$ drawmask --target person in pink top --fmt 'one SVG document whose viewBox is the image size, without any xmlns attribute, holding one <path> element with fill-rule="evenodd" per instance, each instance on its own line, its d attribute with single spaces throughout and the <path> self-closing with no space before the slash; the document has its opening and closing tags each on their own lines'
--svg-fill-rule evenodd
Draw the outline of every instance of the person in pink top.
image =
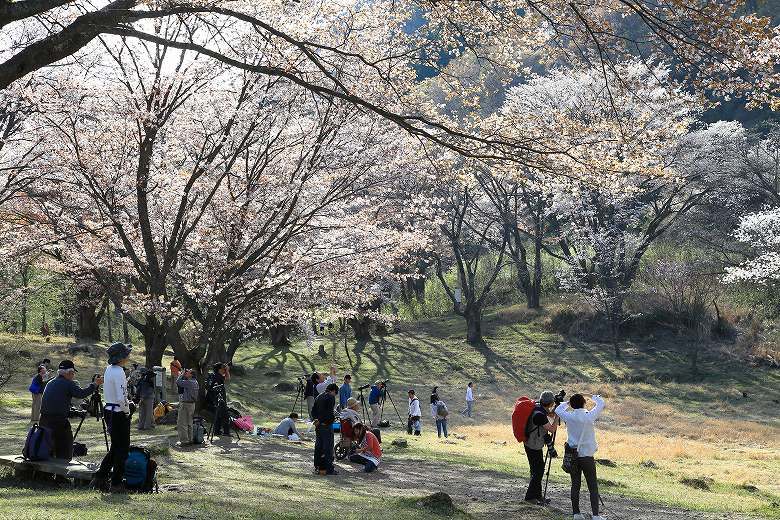
<svg viewBox="0 0 780 520">
<path fill-rule="evenodd" d="M 353 426 L 353 438 L 358 445 L 358 449 L 350 457 L 350 461 L 356 463 L 364 465 L 364 470 L 367 474 L 376 470 L 381 461 L 382 451 L 381 446 L 376 436 L 361 423 L 358 423 Z"/>
</svg>

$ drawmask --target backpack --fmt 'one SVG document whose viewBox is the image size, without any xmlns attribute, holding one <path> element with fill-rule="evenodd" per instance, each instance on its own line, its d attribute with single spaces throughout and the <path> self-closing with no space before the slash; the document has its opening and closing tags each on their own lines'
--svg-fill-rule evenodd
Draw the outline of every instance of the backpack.
<svg viewBox="0 0 780 520">
<path fill-rule="evenodd" d="M 536 406 L 536 402 L 532 399 L 526 396 L 523 396 L 516 400 L 512 415 L 512 422 L 513 432 L 515 437 L 520 444 L 527 440 L 527 426 L 529 419 L 533 412 Z"/>
<path fill-rule="evenodd" d="M 34 376 L 32 380 L 30 385 L 28 389 L 30 393 L 34 394 L 38 394 L 42 393 L 43 389 L 38 381 L 38 376 Z"/>
<path fill-rule="evenodd" d="M 203 444 L 205 435 L 205 428 L 202 417 L 195 417 L 193 420 L 192 440 L 193 444 Z"/>
<path fill-rule="evenodd" d="M 36 423 L 29 429 L 24 446 L 22 454 L 24 459 L 32 461 L 44 461 L 50 459 L 53 445 L 52 434 L 51 429 L 40 426 Z"/>
<path fill-rule="evenodd" d="M 447 417 L 448 413 L 448 410 L 446 406 L 443 402 L 440 402 L 437 406 L 436 411 L 437 409 L 437 416 L 443 418 Z"/>
<path fill-rule="evenodd" d="M 158 491 L 156 474 L 157 468 L 156 462 L 152 459 L 149 451 L 145 448 L 137 446 L 130 446 L 125 464 L 125 483 L 127 488 L 143 492 L 152 492 L 154 489 Z"/>
</svg>

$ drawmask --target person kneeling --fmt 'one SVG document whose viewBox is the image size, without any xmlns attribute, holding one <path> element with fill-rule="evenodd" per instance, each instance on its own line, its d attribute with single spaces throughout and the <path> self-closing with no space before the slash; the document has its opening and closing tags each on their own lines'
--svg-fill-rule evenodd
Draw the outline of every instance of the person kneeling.
<svg viewBox="0 0 780 520">
<path fill-rule="evenodd" d="M 296 427 L 296 422 L 299 418 L 298 413 L 292 412 L 288 417 L 282 420 L 272 433 L 275 435 L 280 435 L 289 439 L 294 434 L 299 440 L 301 436 Z"/>
<path fill-rule="evenodd" d="M 364 465 L 364 470 L 367 474 L 376 470 L 381 461 L 382 451 L 380 444 L 376 436 L 361 423 L 357 423 L 353 428 L 353 439 L 358 445 L 356 452 L 349 456 L 349 461 Z"/>
</svg>

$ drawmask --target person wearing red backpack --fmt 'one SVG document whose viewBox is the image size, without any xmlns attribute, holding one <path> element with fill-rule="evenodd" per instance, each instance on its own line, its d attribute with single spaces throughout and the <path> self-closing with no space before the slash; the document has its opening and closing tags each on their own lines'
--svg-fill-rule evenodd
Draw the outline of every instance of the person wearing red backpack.
<svg viewBox="0 0 780 520">
<path fill-rule="evenodd" d="M 530 470 L 530 482 L 525 497 L 525 501 L 531 502 L 541 505 L 548 505 L 549 499 L 543 499 L 542 483 L 545 467 L 543 448 L 549 441 L 549 435 L 556 431 L 559 422 L 553 411 L 555 407 L 555 394 L 551 391 L 543 391 L 532 409 L 525 424 L 524 448 L 528 459 Z"/>
</svg>

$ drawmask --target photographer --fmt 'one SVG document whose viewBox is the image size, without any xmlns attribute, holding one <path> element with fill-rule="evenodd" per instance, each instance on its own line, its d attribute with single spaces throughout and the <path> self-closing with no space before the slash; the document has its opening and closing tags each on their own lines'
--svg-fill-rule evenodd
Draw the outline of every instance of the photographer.
<svg viewBox="0 0 780 520">
<path fill-rule="evenodd" d="M 137 427 L 139 431 L 154 429 L 154 425 L 153 421 L 154 417 L 155 377 L 155 372 L 145 367 L 141 369 L 140 376 L 136 384 L 136 396 L 138 400 L 138 416 Z"/>
<path fill-rule="evenodd" d="M 558 421 L 553 412 L 556 402 L 556 395 L 550 391 L 543 391 L 540 397 L 529 417 L 525 427 L 526 435 L 524 446 L 530 469 L 530 482 L 524 500 L 546 506 L 549 501 L 543 498 L 542 483 L 545 467 L 543 452 L 544 445 L 551 445 L 550 434 L 557 431 Z"/>
<path fill-rule="evenodd" d="M 304 397 L 306 401 L 309 418 L 310 420 L 313 419 L 312 412 L 313 405 L 316 397 L 316 386 L 319 381 L 319 375 L 316 371 L 306 379 L 306 383 L 304 391 Z"/>
<path fill-rule="evenodd" d="M 326 387 L 324 392 L 316 397 L 312 412 L 316 429 L 316 437 L 314 453 L 314 461 L 315 471 L 321 475 L 336 475 L 339 473 L 335 469 L 333 464 L 334 456 L 334 434 L 332 426 L 335 419 L 335 413 L 336 395 L 338 391 L 338 385 L 332 383 Z"/>
<path fill-rule="evenodd" d="M 32 423 L 36 423 L 40 420 L 42 397 L 44 390 L 48 373 L 45 365 L 42 364 L 37 367 L 37 374 L 33 378 L 29 387 L 32 398 L 31 421 Z"/>
<path fill-rule="evenodd" d="M 410 389 L 408 392 L 409 401 L 408 408 L 408 417 L 407 434 L 412 434 L 413 429 L 415 436 L 421 436 L 421 410 L 419 400 L 416 396 L 414 390 Z"/>
<path fill-rule="evenodd" d="M 76 370 L 72 360 L 63 360 L 58 367 L 58 376 L 47 383 L 43 392 L 39 425 L 51 429 L 52 435 L 54 457 L 71 461 L 73 450 L 73 435 L 71 426 L 68 419 L 71 406 L 71 399 L 76 398 L 85 398 L 93 394 L 103 382 L 103 378 L 98 376 L 87 388 L 80 388 L 74 381 Z"/>
<path fill-rule="evenodd" d="M 105 371 L 104 378 L 105 382 L 104 391 L 104 415 L 110 435 L 111 442 L 109 451 L 105 455 L 93 480 L 92 487 L 100 487 L 106 481 L 111 470 L 111 492 L 121 491 L 124 474 L 124 468 L 130 445 L 131 416 L 134 409 L 128 398 L 127 380 L 124 368 L 128 362 L 128 358 L 132 349 L 129 345 L 118 342 L 111 345 L 107 350 L 109 364 Z"/>
<path fill-rule="evenodd" d="M 316 395 L 324 393 L 329 385 L 335 383 L 336 379 L 336 366 L 331 366 L 330 370 L 330 374 L 325 378 L 324 374 L 319 374 L 319 379 L 318 383 L 316 387 Z"/>
<path fill-rule="evenodd" d="M 217 363 L 212 367 L 213 372 L 209 375 L 205 384 L 206 388 L 206 398 L 210 408 L 214 415 L 214 434 L 231 436 L 230 427 L 230 418 L 227 407 L 226 392 L 225 383 L 230 380 L 229 366 L 224 363 Z"/>
<path fill-rule="evenodd" d="M 347 401 L 352 397 L 351 378 L 351 374 L 346 374 L 343 379 L 343 383 L 339 389 L 339 406 L 341 410 L 345 409 L 347 406 Z"/>
<path fill-rule="evenodd" d="M 599 495 L 595 461 L 593 457 L 598 448 L 595 437 L 594 423 L 599 417 L 605 406 L 605 402 L 600 395 L 591 396 L 596 405 L 589 411 L 585 407 L 586 400 L 582 394 L 573 394 L 567 403 L 560 403 L 555 410 L 556 414 L 565 421 L 568 433 L 567 446 L 571 449 L 576 450 L 575 457 L 576 462 L 572 467 L 570 474 L 571 478 L 571 498 L 574 516 L 574 520 L 585 520 L 580 512 L 579 499 L 582 475 L 584 474 L 589 490 L 593 520 L 604 520 L 599 514 Z"/>
<path fill-rule="evenodd" d="M 382 381 L 376 381 L 374 385 L 371 386 L 369 395 L 370 421 L 371 428 L 378 428 L 381 418 L 381 400 L 384 396 L 386 384 Z"/>
<path fill-rule="evenodd" d="M 177 430 L 180 443 L 183 446 L 193 444 L 193 422 L 196 402 L 198 397 L 199 389 L 199 384 L 196 378 L 193 377 L 193 372 L 191 368 L 186 368 L 178 377 L 176 381 L 176 385 L 178 389 L 179 401 L 177 420 Z"/>
</svg>

